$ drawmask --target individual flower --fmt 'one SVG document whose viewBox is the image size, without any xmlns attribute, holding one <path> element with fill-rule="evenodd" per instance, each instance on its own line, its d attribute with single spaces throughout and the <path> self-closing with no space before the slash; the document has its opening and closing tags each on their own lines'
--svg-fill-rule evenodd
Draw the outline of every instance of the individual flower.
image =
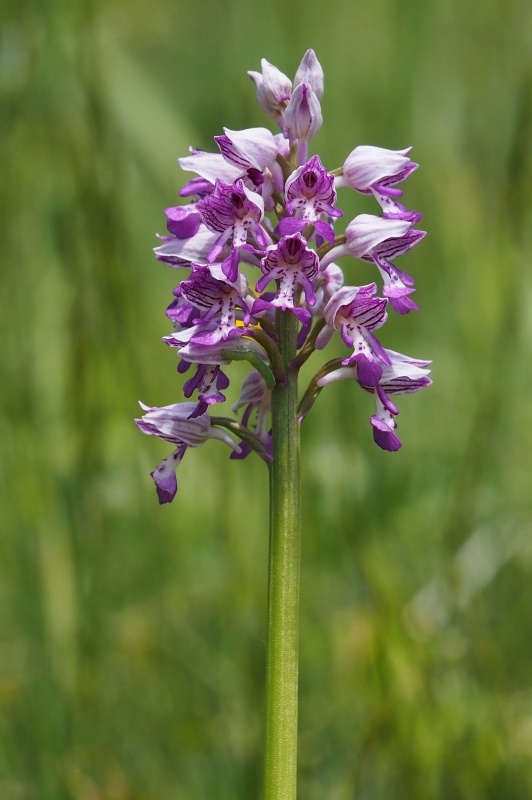
<svg viewBox="0 0 532 800">
<path fill-rule="evenodd" d="M 195 409 L 195 403 L 185 402 L 163 407 L 150 407 L 140 403 L 141 408 L 147 412 L 140 418 L 134 421 L 141 432 L 163 439 L 178 446 L 171 455 L 163 460 L 150 475 L 155 482 L 160 504 L 172 501 L 177 491 L 177 484 L 175 472 L 188 447 L 197 447 L 209 439 L 218 439 L 224 442 L 235 452 L 240 452 L 240 447 L 227 431 L 212 425 L 210 417 L 205 413 L 195 417 L 190 417 Z"/>
<path fill-rule="evenodd" d="M 411 223 L 407 220 L 382 218 L 371 215 L 360 215 L 346 228 L 347 249 L 354 255 L 366 261 L 373 262 L 377 267 L 384 281 L 383 294 L 388 297 L 392 306 L 397 313 L 404 314 L 419 307 L 407 296 L 415 291 L 413 278 L 395 266 L 389 259 L 401 256 L 423 239 L 427 232 L 413 229 Z"/>
<path fill-rule="evenodd" d="M 319 389 L 334 381 L 345 379 L 356 380 L 367 391 L 375 395 L 376 412 L 370 419 L 376 444 L 384 450 L 393 451 L 399 450 L 402 444 L 395 431 L 397 424 L 394 419 L 400 412 L 387 395 L 396 394 L 412 393 L 431 385 L 428 367 L 432 362 L 412 359 L 405 355 L 386 349 L 387 363 L 383 363 L 381 377 L 377 385 L 364 384 L 359 373 L 360 362 L 355 361 L 350 365 L 331 370 L 317 381 Z"/>
<path fill-rule="evenodd" d="M 331 225 L 320 218 L 325 215 L 335 219 L 341 217 L 343 212 L 335 207 L 337 195 L 333 187 L 334 176 L 326 172 L 317 154 L 293 172 L 288 179 L 285 186 L 286 211 L 294 216 L 285 217 L 280 221 L 279 229 L 282 234 L 287 234 L 303 230 L 307 223 L 312 223 L 322 237 L 333 243 L 335 236 L 334 231 Z"/>
<path fill-rule="evenodd" d="M 249 190 L 259 193 L 262 197 L 267 210 L 273 210 L 272 192 L 283 190 L 283 175 L 281 167 L 277 161 L 278 154 L 289 158 L 289 142 L 280 134 L 275 136 L 266 128 L 257 127 L 236 131 L 224 127 L 224 135 L 214 137 L 215 141 L 220 149 L 220 153 L 212 153 L 191 149 L 191 155 L 177 160 L 183 169 L 197 172 L 200 177 L 190 180 L 180 192 L 181 196 L 196 196 L 201 200 L 213 193 L 217 178 L 231 184 L 240 179 Z"/>
<path fill-rule="evenodd" d="M 345 232 L 345 243 L 331 249 L 321 261 L 321 267 L 340 256 L 350 254 L 376 265 L 384 281 L 383 293 L 389 300 L 396 313 L 404 314 L 411 310 L 418 310 L 417 305 L 407 296 L 415 291 L 413 278 L 397 268 L 390 260 L 407 252 L 426 235 L 426 231 L 414 230 L 410 221 L 402 219 L 391 219 L 362 213 L 349 223 Z"/>
<path fill-rule="evenodd" d="M 316 339 L 316 349 L 322 349 L 328 343 L 334 330 L 339 330 L 344 343 L 353 350 L 352 355 L 341 362 L 347 366 L 357 363 L 357 374 L 360 382 L 366 386 L 376 386 L 382 375 L 382 364 L 389 364 L 389 359 L 384 349 L 371 331 L 381 327 L 386 322 L 387 316 L 386 310 L 387 300 L 374 296 L 377 290 L 376 283 L 360 287 L 352 286 L 343 287 L 336 292 L 329 301 L 324 312 L 326 325 Z"/>
<path fill-rule="evenodd" d="M 290 236 L 283 237 L 277 245 L 270 246 L 261 262 L 261 269 L 264 276 L 258 280 L 256 288 L 257 292 L 262 292 L 271 280 L 279 281 L 278 290 L 272 300 L 257 299 L 252 308 L 252 314 L 258 313 L 268 308 L 275 307 L 284 310 L 290 310 L 304 323 L 309 321 L 311 314 L 307 309 L 296 306 L 296 293 L 299 286 L 304 290 L 306 303 L 311 306 L 315 304 L 316 300 L 312 279 L 318 274 L 318 258 L 315 252 L 307 247 L 305 240 L 298 232 Z"/>
<path fill-rule="evenodd" d="M 248 292 L 246 277 L 241 273 L 237 276 L 238 280 L 232 282 L 218 279 L 212 275 L 211 270 L 205 267 L 195 266 L 189 278 L 183 281 L 180 285 L 181 296 L 192 305 L 206 313 L 191 321 L 193 325 L 186 333 L 186 341 L 193 341 L 199 344 L 213 345 L 221 340 L 225 341 L 231 337 L 238 334 L 237 321 L 237 307 L 241 308 L 244 327 L 248 324 L 250 319 L 250 311 L 245 298 Z M 183 332 L 175 333 L 175 339 L 184 342 Z"/>
<path fill-rule="evenodd" d="M 363 194 L 372 194 L 380 205 L 385 217 L 407 220 L 413 224 L 419 221 L 422 215 L 415 211 L 409 211 L 396 199 L 403 194 L 402 190 L 395 188 L 397 184 L 407 179 L 412 172 L 418 168 L 418 164 L 410 160 L 408 154 L 412 148 L 395 151 L 373 146 L 358 146 L 352 151 L 335 177 L 335 188 L 348 186 Z"/>
<path fill-rule="evenodd" d="M 214 137 L 225 160 L 242 170 L 245 177 L 243 182 L 251 189 L 261 195 L 266 210 L 273 211 L 273 204 L 272 195 L 274 191 L 281 192 L 283 188 L 283 176 L 282 169 L 276 159 L 280 152 L 285 150 L 285 144 L 290 145 L 281 135 L 275 136 L 268 130 L 264 128 L 252 128 L 239 131 L 234 131 L 224 128 L 225 135 Z"/>
<path fill-rule="evenodd" d="M 383 367 L 383 374 L 378 386 L 374 392 L 376 407 L 376 412 L 370 419 L 373 429 L 374 440 L 384 450 L 397 451 L 403 445 L 395 433 L 396 425 L 395 418 L 399 411 L 387 395 L 394 394 L 412 393 L 429 386 L 432 382 L 428 376 L 430 371 L 426 368 L 431 362 L 412 359 L 394 351 L 386 350 L 390 363 Z"/>
<path fill-rule="evenodd" d="M 208 262 L 213 264 L 218 258 L 226 242 L 230 240 L 231 252 L 222 264 L 223 272 L 230 281 L 234 281 L 238 275 L 239 249 L 247 244 L 249 234 L 254 236 L 259 246 L 266 247 L 269 243 L 264 230 L 260 224 L 264 215 L 264 204 L 261 196 L 247 189 L 241 180 L 229 185 L 218 178 L 212 194 L 197 203 L 197 207 L 208 229 L 219 234 L 208 256 Z"/>
</svg>

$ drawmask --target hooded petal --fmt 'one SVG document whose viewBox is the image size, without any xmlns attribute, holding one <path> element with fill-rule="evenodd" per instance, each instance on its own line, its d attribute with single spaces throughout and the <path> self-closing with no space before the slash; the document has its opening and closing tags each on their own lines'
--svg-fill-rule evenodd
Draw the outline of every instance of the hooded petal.
<svg viewBox="0 0 532 800">
<path fill-rule="evenodd" d="M 209 436 L 211 421 L 206 413 L 193 419 L 189 418 L 197 405 L 192 402 L 183 402 L 163 407 L 149 407 L 139 403 L 146 412 L 140 419 L 135 419 L 135 423 L 141 432 L 161 438 L 167 441 L 179 444 L 184 444 L 195 447 L 201 445 Z"/>
<path fill-rule="evenodd" d="M 217 234 L 211 231 L 202 223 L 193 237 L 185 239 L 179 239 L 176 237 L 169 237 L 163 243 L 153 250 L 158 260 L 172 267 L 190 267 L 191 263 L 193 262 L 199 265 L 205 266 L 209 263 L 208 258 L 217 239 Z"/>
<path fill-rule="evenodd" d="M 372 186 L 388 187 L 405 180 L 418 166 L 407 157 L 412 147 L 401 150 L 395 151 L 373 146 L 357 146 L 349 155 L 344 163 L 341 185 L 347 185 L 363 193 L 370 193 Z"/>
<path fill-rule="evenodd" d="M 296 72 L 294 80 L 294 87 L 304 83 L 311 87 L 319 102 L 322 99 L 324 90 L 324 75 L 323 70 L 313 50 L 308 48 Z"/>
<path fill-rule="evenodd" d="M 214 186 L 217 178 L 221 179 L 228 183 L 232 183 L 243 175 L 243 170 L 228 162 L 222 155 L 195 150 L 191 149 L 191 155 L 184 157 L 178 159 L 179 166 L 185 171 L 190 171 L 195 172 L 202 178 L 208 181 Z"/>
<path fill-rule="evenodd" d="M 277 156 L 277 144 L 273 134 L 266 128 L 259 127 L 235 131 L 224 128 L 225 136 L 214 136 L 224 159 L 234 166 L 244 171 L 253 168 L 261 172 L 273 165 Z"/>
<path fill-rule="evenodd" d="M 397 239 L 405 236 L 412 226 L 408 220 L 390 219 L 368 214 L 361 214 L 351 221 L 346 229 L 347 246 L 351 254 L 360 258 L 368 254 L 382 243 L 390 239 Z"/>
<path fill-rule="evenodd" d="M 301 82 L 295 89 L 286 110 L 284 118 L 284 126 L 289 140 L 298 142 L 297 163 L 302 164 L 307 160 L 308 148 L 308 141 L 320 130 L 323 120 L 319 100 L 311 86 Z"/>
</svg>

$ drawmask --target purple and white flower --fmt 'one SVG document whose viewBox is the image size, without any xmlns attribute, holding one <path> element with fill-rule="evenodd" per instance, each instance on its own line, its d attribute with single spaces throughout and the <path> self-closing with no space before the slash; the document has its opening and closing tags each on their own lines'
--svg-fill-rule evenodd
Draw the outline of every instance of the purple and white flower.
<svg viewBox="0 0 532 800">
<path fill-rule="evenodd" d="M 175 472 L 188 447 L 198 447 L 209 439 L 218 439 L 224 442 L 235 452 L 240 452 L 240 447 L 227 431 L 212 425 L 210 417 L 205 413 L 195 417 L 191 416 L 196 408 L 194 403 L 186 402 L 163 407 L 149 407 L 140 402 L 141 408 L 147 412 L 135 422 L 141 432 L 163 439 L 178 446 L 171 455 L 163 460 L 151 474 L 156 486 L 160 504 L 172 501 L 177 491 L 177 484 Z"/>
<path fill-rule="evenodd" d="M 371 331 L 382 327 L 387 319 L 387 300 L 374 296 L 377 290 L 376 283 L 361 287 L 346 286 L 338 290 L 329 301 L 324 312 L 326 325 L 316 339 L 316 349 L 322 349 L 328 343 L 334 330 L 339 330 L 344 343 L 353 349 L 352 355 L 341 362 L 345 365 L 357 364 L 357 374 L 362 384 L 375 387 L 382 375 L 382 364 L 389 364 L 389 359 L 385 350 Z"/>
<path fill-rule="evenodd" d="M 333 187 L 334 177 L 325 170 L 318 156 L 314 156 L 303 165 L 293 172 L 286 182 L 285 188 L 286 210 L 291 216 L 284 217 L 279 224 L 279 230 L 284 235 L 303 230 L 308 223 L 312 224 L 323 238 L 330 242 L 334 241 L 335 236 L 333 227 L 328 223 L 322 220 L 322 216 L 326 216 L 336 219 L 342 216 L 343 212 L 335 207 L 337 196 Z"/>
<path fill-rule="evenodd" d="M 311 316 L 310 312 L 306 309 L 296 305 L 296 293 L 299 286 L 304 290 L 306 303 L 311 306 L 315 304 L 316 298 L 312 281 L 318 271 L 318 259 L 317 254 L 306 246 L 305 240 L 299 233 L 283 237 L 277 245 L 269 247 L 265 256 L 260 263 L 263 276 L 257 283 L 256 290 L 261 293 L 272 279 L 279 282 L 278 289 L 273 299 L 269 300 L 257 299 L 253 305 L 251 313 L 255 314 L 268 308 L 275 307 L 284 310 L 290 310 L 304 323 L 308 322 Z"/>
<path fill-rule="evenodd" d="M 209 264 L 217 261 L 226 242 L 230 239 L 231 253 L 222 263 L 224 273 L 230 281 L 234 281 L 238 275 L 239 249 L 246 246 L 250 234 L 254 237 L 259 246 L 265 248 L 270 242 L 260 223 L 264 216 L 264 203 L 262 197 L 246 188 L 241 180 L 229 185 L 218 178 L 212 194 L 197 203 L 197 207 L 207 228 L 220 234 L 216 240 L 208 255 Z"/>
<path fill-rule="evenodd" d="M 238 333 L 237 321 L 238 317 L 237 308 L 241 307 L 243 324 L 246 327 L 250 319 L 250 311 L 245 299 L 247 295 L 247 280 L 242 273 L 236 276 L 240 280 L 231 282 L 214 278 L 209 268 L 195 266 L 189 278 L 183 281 L 180 286 L 182 297 L 195 307 L 206 312 L 192 321 L 194 328 L 189 328 L 186 334 L 186 342 L 192 341 L 198 344 L 215 345 L 221 340 L 225 341 Z M 184 342 L 183 332 L 175 333 L 176 340 Z"/>
<path fill-rule="evenodd" d="M 375 395 L 376 413 L 370 418 L 375 442 L 384 450 L 393 451 L 399 450 L 402 444 L 395 431 L 397 427 L 395 417 L 399 414 L 399 410 L 387 395 L 396 394 L 412 393 L 431 385 L 428 367 L 431 362 L 413 359 L 391 350 L 384 350 L 388 362 L 382 364 L 382 374 L 376 386 L 369 383 L 365 383 L 360 373 L 360 362 L 356 361 L 349 365 L 331 371 L 317 381 L 320 388 L 337 380 L 355 380 L 367 391 Z"/>
<path fill-rule="evenodd" d="M 403 314 L 411 310 L 418 310 L 417 305 L 407 296 L 415 291 L 413 278 L 396 267 L 390 260 L 405 253 L 414 246 L 426 235 L 426 231 L 414 230 L 410 221 L 405 219 L 395 219 L 366 214 L 361 214 L 348 224 L 345 234 L 345 243 L 332 248 L 321 262 L 322 267 L 338 257 L 349 254 L 376 265 L 384 281 L 383 294 L 388 297 L 392 306 L 398 313 Z"/>
</svg>

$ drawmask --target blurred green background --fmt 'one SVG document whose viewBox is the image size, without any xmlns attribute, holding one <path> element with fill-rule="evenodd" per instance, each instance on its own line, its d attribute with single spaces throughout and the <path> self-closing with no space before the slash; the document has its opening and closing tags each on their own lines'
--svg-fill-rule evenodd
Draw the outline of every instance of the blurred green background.
<svg viewBox="0 0 532 800">
<path fill-rule="evenodd" d="M 346 381 L 326 388 L 303 427 L 304 528 L 301 631 L 300 796 L 306 800 L 445 800 L 480 798 L 518 800 L 532 796 L 531 314 L 532 294 L 532 6 L 528 0 L 295 3 L 279 0 L 267 3 L 88 0 L 4 0 L 0 48 L 3 250 L 0 517 L 0 800 L 249 800 L 260 797 L 267 539 L 267 476 L 259 459 L 228 463 L 226 449 L 214 442 L 187 455 L 174 505 L 159 508 L 149 472 L 168 451 L 166 444 L 141 436 L 132 423 L 139 399 L 158 406 L 181 400 L 175 354 L 159 341 L 170 329 L 163 312 L 181 275 L 154 261 L 151 250 L 186 177 L 175 164 L 190 144 L 210 150 L 223 125 L 234 129 L 266 124 L 245 70 L 258 68 L 263 56 L 292 77 L 304 50 L 313 46 L 325 70 L 324 124 L 311 149 L 332 169 L 359 143 L 400 149 L 412 144 L 420 168 L 405 186 L 405 205 L 423 211 L 428 238 L 399 265 L 415 276 L 421 313 L 391 318 L 381 336 L 384 345 L 433 362 L 434 387 L 400 399 L 402 450 L 393 456 L 374 447 L 370 430 L 371 398 Z M 377 207 L 345 189 L 339 201 L 348 218 Z M 351 283 L 370 280 L 364 267 L 350 264 Z M 237 364 L 229 399 L 233 402 L 245 369 Z"/>
</svg>

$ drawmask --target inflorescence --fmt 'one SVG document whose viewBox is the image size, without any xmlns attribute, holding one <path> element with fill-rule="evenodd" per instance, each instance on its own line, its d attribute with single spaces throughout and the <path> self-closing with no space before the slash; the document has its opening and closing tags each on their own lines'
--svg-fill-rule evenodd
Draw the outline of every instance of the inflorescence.
<svg viewBox="0 0 532 800">
<path fill-rule="evenodd" d="M 176 468 L 188 448 L 198 446 L 210 438 L 222 439 L 232 450 L 231 458 L 244 458 L 254 449 L 266 462 L 272 460 L 271 431 L 268 423 L 272 389 L 286 381 L 279 345 L 279 314 L 295 314 L 299 325 L 298 354 L 289 369 L 298 370 L 314 351 L 323 349 L 337 330 L 349 353 L 326 363 L 313 378 L 301 400 L 298 417 L 301 423 L 323 386 L 336 380 L 352 379 L 375 398 L 375 413 L 370 417 L 375 442 L 384 450 L 397 451 L 402 445 L 395 431 L 398 411 L 390 395 L 414 392 L 430 384 L 428 361 L 419 361 L 383 347 L 374 333 L 387 321 L 388 306 L 401 315 L 418 308 L 412 299 L 414 280 L 392 263 L 426 235 L 414 227 L 422 215 L 408 210 L 397 200 L 404 193 L 396 187 L 419 166 L 409 159 L 410 148 L 395 151 L 373 146 L 358 146 L 350 153 L 341 168 L 328 172 L 317 155 L 308 157 L 309 141 L 322 126 L 323 71 L 312 49 L 306 52 L 292 82 L 263 58 L 261 73 L 250 71 L 261 109 L 278 123 L 282 132 L 276 135 L 262 127 L 236 131 L 224 128 L 224 135 L 214 137 L 219 154 L 192 149 L 179 163 L 182 169 L 196 174 L 179 193 L 190 203 L 166 209 L 168 234 L 154 251 L 158 260 L 172 267 L 189 271 L 173 292 L 174 298 L 166 313 L 173 324 L 173 332 L 163 340 L 180 354 L 179 373 L 193 373 L 184 386 L 185 402 L 158 408 L 141 405 L 146 413 L 135 422 L 141 431 L 172 443 L 175 449 L 152 473 L 160 503 L 171 502 L 177 491 Z M 210 417 L 207 411 L 211 405 L 224 402 L 229 380 L 223 369 L 234 360 L 247 360 L 254 369 L 243 382 L 240 396 L 232 411 L 244 408 L 242 418 Z M 344 234 L 336 235 L 333 225 L 344 213 L 336 207 L 337 189 L 343 186 L 375 198 L 382 214 L 360 214 L 347 225 Z M 381 297 L 376 284 L 344 285 L 343 271 L 335 262 L 341 256 L 350 256 L 375 265 L 382 279 Z M 253 268 L 260 273 L 250 286 Z"/>
</svg>

